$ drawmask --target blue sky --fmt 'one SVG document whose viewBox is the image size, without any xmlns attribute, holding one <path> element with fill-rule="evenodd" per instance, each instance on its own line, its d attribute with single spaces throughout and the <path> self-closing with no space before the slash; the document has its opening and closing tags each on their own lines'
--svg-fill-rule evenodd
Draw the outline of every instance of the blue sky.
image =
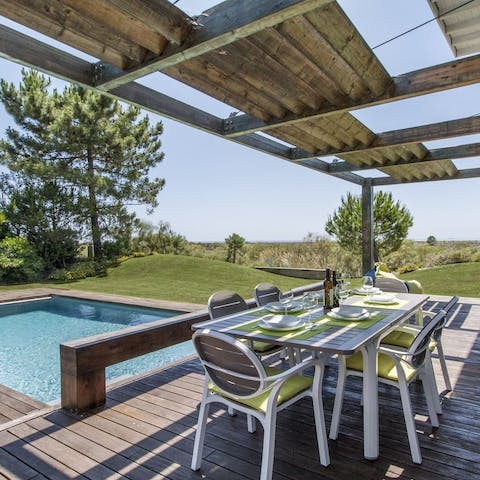
<svg viewBox="0 0 480 480">
<path fill-rule="evenodd" d="M 221 241 L 234 231 L 250 241 L 301 240 L 309 231 L 323 234 L 326 220 L 340 204 L 341 197 L 349 191 L 359 195 L 360 187 L 246 148 L 161 117 L 149 114 L 152 120 L 164 122 L 163 149 L 166 158 L 151 174 L 166 178 L 166 185 L 159 197 L 159 207 L 149 217 L 141 207 L 137 211 L 139 216 L 151 222 L 168 221 L 174 229 L 192 241 Z M 480 202 L 479 179 L 469 179 L 394 186 L 384 189 L 393 193 L 394 197 L 407 206 L 415 219 L 409 238 L 424 240 L 431 234 L 440 239 L 480 239 L 478 206 Z M 375 132 L 386 131 L 480 114 L 480 84 L 357 111 L 353 114 Z M 433 14 L 425 0 L 339 0 L 341 5 L 367 42 L 372 47 L 431 18 Z M 390 74 L 395 75 L 453 60 L 454 56 L 435 21 L 384 46 L 377 48 L 375 52 Z M 153 74 L 139 81 L 144 84 L 222 117 L 228 116 L 234 109 L 159 74 Z M 192 15 L 198 14 L 219 1 L 180 0 L 176 5 Z M 20 65 L 0 59 L 0 76 L 17 84 L 20 80 Z M 480 141 L 480 134 L 443 141 L 426 143 L 429 148 Z M 460 159 L 455 162 L 460 168 L 480 167 L 480 159 Z M 0 105 L 0 132 L 13 123 Z M 0 23 L 20 29 L 16 24 L 0 17 Z M 56 79 L 53 84 L 59 88 L 66 84 Z M 46 42 L 46 37 L 35 35 Z M 95 60 L 83 54 L 86 59 Z"/>
</svg>

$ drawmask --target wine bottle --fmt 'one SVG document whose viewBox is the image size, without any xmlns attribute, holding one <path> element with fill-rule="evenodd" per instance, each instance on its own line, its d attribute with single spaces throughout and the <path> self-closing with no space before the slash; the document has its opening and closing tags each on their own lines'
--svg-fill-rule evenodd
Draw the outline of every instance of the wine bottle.
<svg viewBox="0 0 480 480">
<path fill-rule="evenodd" d="M 326 310 L 330 310 L 332 308 L 333 304 L 333 284 L 331 278 L 331 271 L 328 267 L 326 270 L 324 284 L 324 307 Z"/>
<path fill-rule="evenodd" d="M 333 269 L 332 274 L 333 296 L 333 307 L 339 307 L 339 299 L 338 294 L 339 284 L 336 277 L 336 271 L 334 270 Z"/>
</svg>

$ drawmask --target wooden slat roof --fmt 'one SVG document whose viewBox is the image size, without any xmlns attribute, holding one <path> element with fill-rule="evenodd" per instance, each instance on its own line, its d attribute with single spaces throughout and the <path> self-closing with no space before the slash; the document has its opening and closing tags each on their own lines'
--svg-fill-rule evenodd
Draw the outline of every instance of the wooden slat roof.
<svg viewBox="0 0 480 480">
<path fill-rule="evenodd" d="M 0 55 L 43 70 L 106 92 L 119 98 L 296 163 L 361 184 L 365 178 L 353 172 L 368 168 L 377 168 L 387 176 L 382 184 L 464 177 L 451 160 L 466 156 L 464 146 L 449 150 L 450 157 L 436 157 L 423 145 L 424 141 L 480 132 L 480 119 L 464 119 L 391 132 L 375 133 L 349 113 L 355 109 L 476 83 L 480 81 L 480 56 L 430 68 L 396 77 L 391 77 L 339 5 L 334 0 L 265 0 L 261 2 L 229 0 L 214 7 L 197 19 L 191 18 L 166 0 L 0 0 L 0 14 L 70 45 L 99 59 L 99 63 L 82 62 L 4 28 L 0 30 Z M 229 105 L 241 114 L 223 119 L 198 110 L 138 84 L 133 80 L 154 71 L 159 71 Z M 344 161 L 331 164 L 320 158 L 333 155 Z M 480 155 L 479 145 L 473 144 L 468 151 L 474 155 Z M 46 60 L 38 57 L 39 51 L 52 58 Z M 477 176 L 480 171 L 469 171 L 467 176 Z M 30 52 L 20 50 L 27 41 Z M 270 137 L 260 136 L 254 132 L 267 132 Z"/>
<path fill-rule="evenodd" d="M 430 7 L 437 18 L 440 27 L 444 33 L 447 41 L 456 57 L 480 52 L 480 2 L 476 0 L 429 0 Z"/>
</svg>

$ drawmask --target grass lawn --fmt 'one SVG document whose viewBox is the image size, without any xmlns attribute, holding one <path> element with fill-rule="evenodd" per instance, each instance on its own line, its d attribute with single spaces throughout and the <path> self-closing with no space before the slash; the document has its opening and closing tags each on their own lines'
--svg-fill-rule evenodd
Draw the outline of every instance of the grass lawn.
<svg viewBox="0 0 480 480">
<path fill-rule="evenodd" d="M 314 283 L 310 280 L 296 279 L 264 272 L 248 267 L 236 265 L 221 261 L 185 256 L 163 255 L 154 255 L 146 257 L 136 258 L 125 261 L 118 267 L 108 270 L 106 277 L 93 277 L 66 284 L 61 284 L 62 288 L 91 291 L 186 302 L 205 304 L 212 293 L 218 290 L 227 289 L 235 291 L 247 298 L 253 297 L 253 289 L 256 284 L 265 281 L 276 284 L 280 289 L 285 290 L 305 284 Z"/>
<path fill-rule="evenodd" d="M 454 264 L 428 269 L 420 270 L 402 275 L 401 278 L 407 280 L 415 279 L 422 283 L 425 293 L 440 295 L 455 295 L 467 297 L 480 297 L 480 262 Z"/>
<path fill-rule="evenodd" d="M 253 289 L 256 284 L 265 281 L 273 283 L 283 290 L 311 283 L 314 281 L 291 278 L 264 272 L 248 267 L 230 264 L 226 262 L 202 258 L 167 255 L 155 255 L 125 261 L 118 267 L 109 270 L 106 276 L 89 278 L 69 283 L 57 284 L 53 283 L 43 284 L 16 285 L 0 287 L 0 290 L 50 286 L 149 298 L 205 304 L 212 293 L 218 290 L 227 289 L 236 291 L 246 298 L 253 296 Z M 430 269 L 420 270 L 400 276 L 404 279 L 415 279 L 421 282 L 426 293 L 434 295 L 457 295 L 467 297 L 480 297 L 480 262 L 449 265 Z M 352 286 L 360 285 L 360 279 L 353 279 Z"/>
</svg>

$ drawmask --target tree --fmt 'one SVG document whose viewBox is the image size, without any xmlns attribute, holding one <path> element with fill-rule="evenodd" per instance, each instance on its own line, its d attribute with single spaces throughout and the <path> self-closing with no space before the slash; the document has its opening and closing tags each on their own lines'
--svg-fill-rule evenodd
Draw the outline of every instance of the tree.
<svg viewBox="0 0 480 480">
<path fill-rule="evenodd" d="M 239 253 L 243 247 L 245 243 L 245 239 L 239 235 L 234 233 L 225 239 L 227 247 L 227 259 L 226 257 L 227 262 L 236 263 L 237 257 Z"/>
<path fill-rule="evenodd" d="M 380 191 L 374 195 L 373 215 L 374 219 L 374 236 L 375 258 L 386 255 L 399 249 L 403 241 L 407 236 L 409 228 L 413 225 L 413 218 L 406 207 L 393 200 L 392 194 Z M 362 251 L 362 221 L 361 198 L 348 192 L 347 197 L 342 197 L 340 207 L 328 218 L 325 229 L 328 234 L 335 237 L 341 247 L 359 255 Z"/>
<path fill-rule="evenodd" d="M 71 217 L 72 205 L 73 200 L 71 195 L 66 189 L 59 186 L 55 180 L 49 181 L 41 181 L 31 180 L 25 176 L 17 173 L 7 173 L 0 176 L 0 188 L 5 197 L 0 203 L 7 217 L 9 228 L 13 235 L 20 236 L 26 239 L 43 260 L 46 271 L 56 268 L 64 268 L 75 261 L 77 254 L 79 242 L 79 234 L 76 230 L 76 226 Z"/>
<path fill-rule="evenodd" d="M 437 244 L 437 240 L 435 236 L 431 235 L 429 236 L 428 236 L 426 240 L 427 244 L 431 246 L 435 246 Z"/>
<path fill-rule="evenodd" d="M 144 204 L 151 208 L 158 206 L 157 196 L 164 184 L 164 179 L 149 179 L 150 170 L 163 160 L 161 145 L 162 123 L 151 125 L 147 116 L 140 117 L 140 110 L 136 107 L 123 108 L 118 101 L 79 86 L 72 85 L 64 89 L 61 93 L 56 90 L 49 91 L 50 80 L 36 72 L 24 70 L 22 82 L 18 88 L 2 80 L 0 84 L 0 98 L 9 114 L 13 117 L 19 129 L 7 128 L 6 139 L 0 145 L 0 159 L 11 171 L 41 183 L 54 182 L 61 189 L 66 189 L 73 199 L 70 215 L 79 226 L 87 228 L 93 244 L 94 256 L 98 261 L 102 256 L 102 240 L 111 238 L 121 224 L 120 220 L 128 217 L 127 205 Z"/>
</svg>

